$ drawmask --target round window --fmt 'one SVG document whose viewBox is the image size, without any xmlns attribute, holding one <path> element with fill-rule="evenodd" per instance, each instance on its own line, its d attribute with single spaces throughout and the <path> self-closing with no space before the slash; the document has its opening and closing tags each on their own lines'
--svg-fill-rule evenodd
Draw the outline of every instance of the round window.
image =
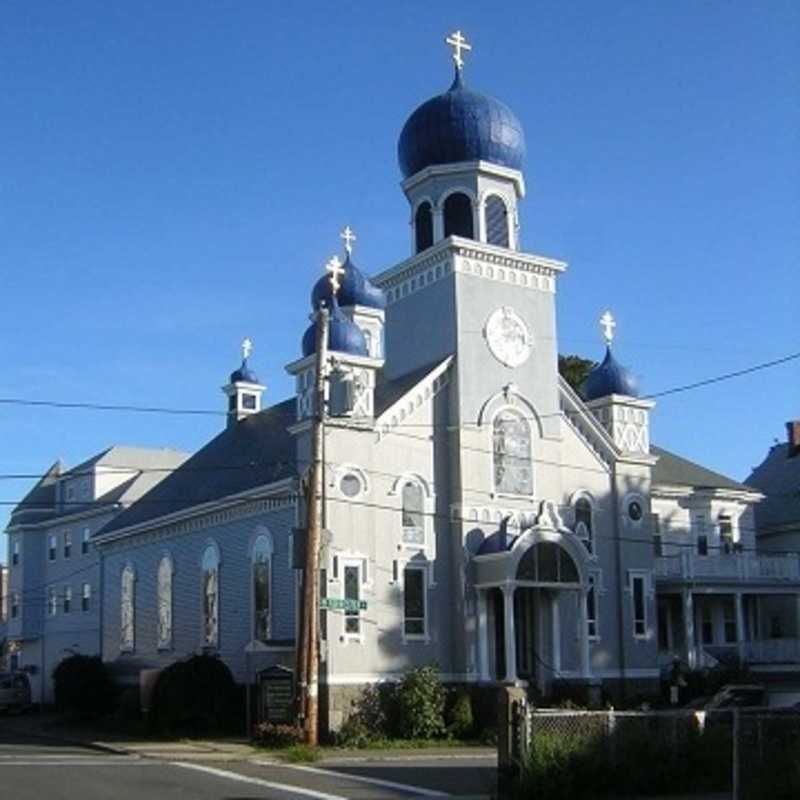
<svg viewBox="0 0 800 800">
<path fill-rule="evenodd" d="M 643 509 L 641 503 L 636 500 L 632 500 L 628 505 L 628 515 L 632 521 L 637 522 L 641 520 L 643 515 Z"/>
<path fill-rule="evenodd" d="M 340 489 L 343 494 L 348 497 L 355 497 L 361 492 L 361 481 L 358 476 L 353 473 L 348 473 L 343 476 L 340 481 Z"/>
</svg>

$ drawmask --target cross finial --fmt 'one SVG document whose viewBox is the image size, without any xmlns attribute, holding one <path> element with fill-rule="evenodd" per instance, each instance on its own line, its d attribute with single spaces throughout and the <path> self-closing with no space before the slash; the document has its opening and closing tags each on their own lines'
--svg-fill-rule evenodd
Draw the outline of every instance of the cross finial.
<svg viewBox="0 0 800 800">
<path fill-rule="evenodd" d="M 352 244 L 357 238 L 353 230 L 347 225 L 340 234 L 340 238 L 344 240 L 345 246 L 345 250 L 349 256 L 352 252 Z"/>
<path fill-rule="evenodd" d="M 614 330 L 616 326 L 616 323 L 613 316 L 610 311 L 606 310 L 600 319 L 600 324 L 603 331 L 603 335 L 607 346 L 610 346 L 614 336 Z"/>
<path fill-rule="evenodd" d="M 342 267 L 342 263 L 338 257 L 335 255 L 326 263 L 325 267 L 326 271 L 330 273 L 330 278 L 333 294 L 335 297 L 338 292 L 340 285 L 339 278 L 345 274 L 345 271 Z"/>
<path fill-rule="evenodd" d="M 449 35 L 445 40 L 446 44 L 452 46 L 454 51 L 452 56 L 457 69 L 462 70 L 464 63 L 462 56 L 462 51 L 469 52 L 472 48 L 460 30 Z"/>
<path fill-rule="evenodd" d="M 249 357 L 253 350 L 253 344 L 252 340 L 248 336 L 241 342 L 241 349 L 243 361 L 246 361 Z"/>
</svg>

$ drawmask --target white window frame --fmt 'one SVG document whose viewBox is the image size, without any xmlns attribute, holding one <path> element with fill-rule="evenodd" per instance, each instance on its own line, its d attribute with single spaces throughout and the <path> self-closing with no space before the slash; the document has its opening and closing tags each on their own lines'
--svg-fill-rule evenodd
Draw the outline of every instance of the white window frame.
<svg viewBox="0 0 800 800">
<path fill-rule="evenodd" d="M 403 563 L 398 563 L 399 572 L 398 579 L 402 586 L 403 593 L 402 600 L 402 642 L 430 642 L 430 608 L 429 595 L 430 581 L 429 577 L 431 566 L 428 562 L 407 561 Z M 405 600 L 406 582 L 406 574 L 407 570 L 411 570 L 422 573 L 423 611 L 423 633 L 407 633 L 406 628 Z M 416 620 L 419 618 L 411 618 Z"/>
<path fill-rule="evenodd" d="M 253 538 L 250 549 L 250 633 L 251 639 L 256 640 L 256 612 L 255 579 L 255 553 L 257 545 L 263 540 L 267 543 L 267 585 L 268 589 L 267 598 L 267 640 L 258 640 L 263 642 L 274 638 L 273 624 L 274 620 L 274 588 L 273 579 L 274 539 L 269 529 L 264 526 L 259 526 Z"/>
<path fill-rule="evenodd" d="M 650 613 L 649 608 L 652 591 L 651 573 L 646 570 L 628 570 L 628 585 L 625 590 L 630 594 L 631 626 L 634 640 L 649 640 L 651 633 Z M 635 586 L 637 582 L 641 582 L 642 590 L 642 604 L 643 618 L 636 617 L 636 593 Z M 637 629 L 641 621 L 643 629 L 640 633 Z"/>
<path fill-rule="evenodd" d="M 367 585 L 365 581 L 365 563 L 367 559 L 363 556 L 355 557 L 351 555 L 344 557 L 338 554 L 338 563 L 341 586 L 341 597 L 345 599 L 346 584 L 345 577 L 346 569 L 355 567 L 358 571 L 359 601 L 364 600 L 364 596 Z M 364 642 L 364 619 L 360 609 L 355 615 L 342 611 L 341 635 L 343 642 Z M 358 618 L 358 632 L 347 632 L 347 620 L 354 618 Z"/>
<path fill-rule="evenodd" d="M 54 534 L 49 534 L 48 539 L 48 561 L 55 562 L 57 558 L 57 551 L 58 547 L 57 536 Z"/>
<path fill-rule="evenodd" d="M 71 585 L 67 585 L 64 589 L 64 594 L 62 602 L 62 610 L 65 615 L 71 613 L 72 609 L 72 589 Z"/>
<path fill-rule="evenodd" d="M 69 530 L 65 530 L 63 536 L 64 540 L 63 545 L 63 556 L 65 560 L 71 559 L 73 539 L 72 538 L 72 532 Z"/>
<path fill-rule="evenodd" d="M 200 558 L 201 596 L 201 631 L 202 641 L 201 645 L 204 649 L 218 651 L 220 647 L 221 633 L 221 550 L 215 541 L 209 540 L 202 549 Z M 208 631 L 208 620 L 205 605 L 205 570 L 204 563 L 206 555 L 212 549 L 215 555 L 216 584 L 215 588 L 216 600 L 216 628 L 214 637 L 209 640 Z"/>
<path fill-rule="evenodd" d="M 81 555 L 87 555 L 89 552 L 89 544 L 91 532 L 89 527 L 84 527 L 82 531 L 81 546 Z"/>
<path fill-rule="evenodd" d="M 579 490 L 574 492 L 570 499 L 570 504 L 575 522 L 574 527 L 574 533 L 582 542 L 590 559 L 594 561 L 598 559 L 596 543 L 596 502 L 593 495 L 588 490 Z M 590 530 L 587 535 L 583 535 L 578 526 L 584 524 L 577 521 L 577 507 L 580 500 L 584 500 L 589 504 L 590 514 Z"/>
<path fill-rule="evenodd" d="M 15 566 L 19 565 L 20 561 L 20 543 L 18 538 L 14 537 L 12 540 L 12 548 L 11 565 Z"/>
<path fill-rule="evenodd" d="M 431 483 L 418 473 L 407 472 L 400 475 L 395 481 L 388 496 L 396 497 L 399 503 L 399 543 L 402 549 L 408 551 L 415 551 L 423 553 L 428 560 L 433 560 L 435 556 L 435 528 L 433 524 L 435 495 L 431 488 Z M 403 524 L 403 489 L 408 484 L 415 485 L 422 491 L 422 542 L 410 542 L 405 539 L 405 528 Z"/>
<path fill-rule="evenodd" d="M 81 601 L 81 609 L 83 613 L 91 611 L 91 602 L 92 588 L 90 583 L 86 582 L 82 584 Z"/>
<path fill-rule="evenodd" d="M 587 628 L 586 633 L 589 641 L 595 642 L 600 641 L 602 637 L 600 631 L 600 596 L 604 594 L 602 572 L 601 570 L 590 570 L 588 573 L 588 585 L 586 595 L 586 607 L 585 611 L 586 615 Z M 590 618 L 589 609 L 589 595 L 590 591 L 593 595 L 594 601 L 594 616 Z M 595 631 L 592 634 L 592 625 Z"/>
<path fill-rule="evenodd" d="M 625 524 L 635 528 L 641 528 L 648 516 L 648 506 L 643 496 L 637 492 L 630 492 L 625 495 L 622 501 L 621 511 Z M 637 502 L 641 509 L 641 517 L 637 520 L 633 519 L 629 514 L 629 507 L 633 502 Z"/>
<path fill-rule="evenodd" d="M 13 620 L 19 616 L 20 608 L 20 597 L 18 592 L 11 593 L 10 616 Z"/>
<path fill-rule="evenodd" d="M 494 411 L 488 426 L 490 441 L 489 451 L 490 457 L 489 462 L 490 476 L 490 497 L 495 498 L 531 498 L 535 497 L 537 482 L 534 457 L 534 430 L 531 418 L 524 413 L 519 407 L 509 404 L 504 404 Z M 528 426 L 530 478 L 531 489 L 530 493 L 516 493 L 498 489 L 496 483 L 496 454 L 494 445 L 495 425 L 498 417 L 506 412 L 516 416 Z"/>
<path fill-rule="evenodd" d="M 58 600 L 57 593 L 55 588 L 50 588 L 48 594 L 48 616 L 53 617 L 57 616 Z"/>
</svg>

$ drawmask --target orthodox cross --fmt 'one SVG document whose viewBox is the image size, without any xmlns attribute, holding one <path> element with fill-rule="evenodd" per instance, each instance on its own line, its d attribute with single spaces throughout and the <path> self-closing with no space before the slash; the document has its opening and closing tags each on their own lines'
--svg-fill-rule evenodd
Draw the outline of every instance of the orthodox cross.
<svg viewBox="0 0 800 800">
<path fill-rule="evenodd" d="M 616 323 L 610 311 L 606 310 L 600 319 L 600 323 L 606 343 L 609 347 L 613 340 Z"/>
<path fill-rule="evenodd" d="M 243 361 L 246 361 L 249 357 L 253 350 L 253 344 L 252 340 L 248 337 L 243 340 L 241 344 L 241 349 Z"/>
<path fill-rule="evenodd" d="M 462 56 L 462 51 L 470 51 L 472 48 L 465 38 L 460 30 L 458 30 L 450 35 L 445 39 L 445 43 L 453 47 L 453 59 L 456 65 L 457 69 L 462 70 L 464 63 Z"/>
<path fill-rule="evenodd" d="M 345 244 L 345 250 L 349 256 L 352 252 L 352 244 L 357 238 L 353 230 L 347 225 L 340 234 L 340 238 L 344 240 Z"/>
<path fill-rule="evenodd" d="M 339 278 L 345 274 L 345 270 L 342 267 L 342 263 L 336 255 L 335 255 L 326 263 L 325 268 L 330 274 L 330 279 L 334 297 L 338 292 L 340 285 Z"/>
</svg>

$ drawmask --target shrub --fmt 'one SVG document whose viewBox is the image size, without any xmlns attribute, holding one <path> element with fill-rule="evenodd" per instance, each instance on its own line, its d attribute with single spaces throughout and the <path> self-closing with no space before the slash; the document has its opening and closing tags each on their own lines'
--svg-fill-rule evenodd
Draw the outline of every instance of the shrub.
<svg viewBox="0 0 800 800">
<path fill-rule="evenodd" d="M 62 660 L 53 671 L 54 690 L 56 706 L 62 712 L 76 715 L 84 720 L 103 715 L 111 710 L 113 699 L 113 688 L 106 668 L 99 656 L 89 656 L 76 654 Z"/>
<path fill-rule="evenodd" d="M 447 715 L 447 730 L 450 735 L 456 738 L 463 739 L 470 738 L 474 733 L 474 719 L 470 694 L 464 688 L 456 691 Z"/>
<path fill-rule="evenodd" d="M 186 660 L 173 663 L 160 674 L 153 691 L 149 721 L 152 730 L 165 733 L 179 733 L 196 736 L 233 728 L 235 716 L 235 684 L 229 669 L 220 659 L 207 655 L 195 655 Z"/>
<path fill-rule="evenodd" d="M 266 723 L 259 723 L 255 729 L 255 737 L 256 743 L 267 747 L 278 748 L 290 747 L 302 744 L 305 739 L 304 730 L 298 726 L 282 724 Z"/>
<path fill-rule="evenodd" d="M 353 704 L 349 715 L 337 733 L 335 739 L 338 746 L 362 748 L 377 740 L 391 737 L 397 733 L 396 714 L 396 685 L 391 683 L 383 683 L 366 686 Z"/>
<path fill-rule="evenodd" d="M 445 734 L 444 714 L 446 693 L 440 679 L 437 667 L 431 665 L 413 669 L 406 673 L 396 690 L 397 732 L 401 738 L 412 739 L 431 739 Z"/>
</svg>

